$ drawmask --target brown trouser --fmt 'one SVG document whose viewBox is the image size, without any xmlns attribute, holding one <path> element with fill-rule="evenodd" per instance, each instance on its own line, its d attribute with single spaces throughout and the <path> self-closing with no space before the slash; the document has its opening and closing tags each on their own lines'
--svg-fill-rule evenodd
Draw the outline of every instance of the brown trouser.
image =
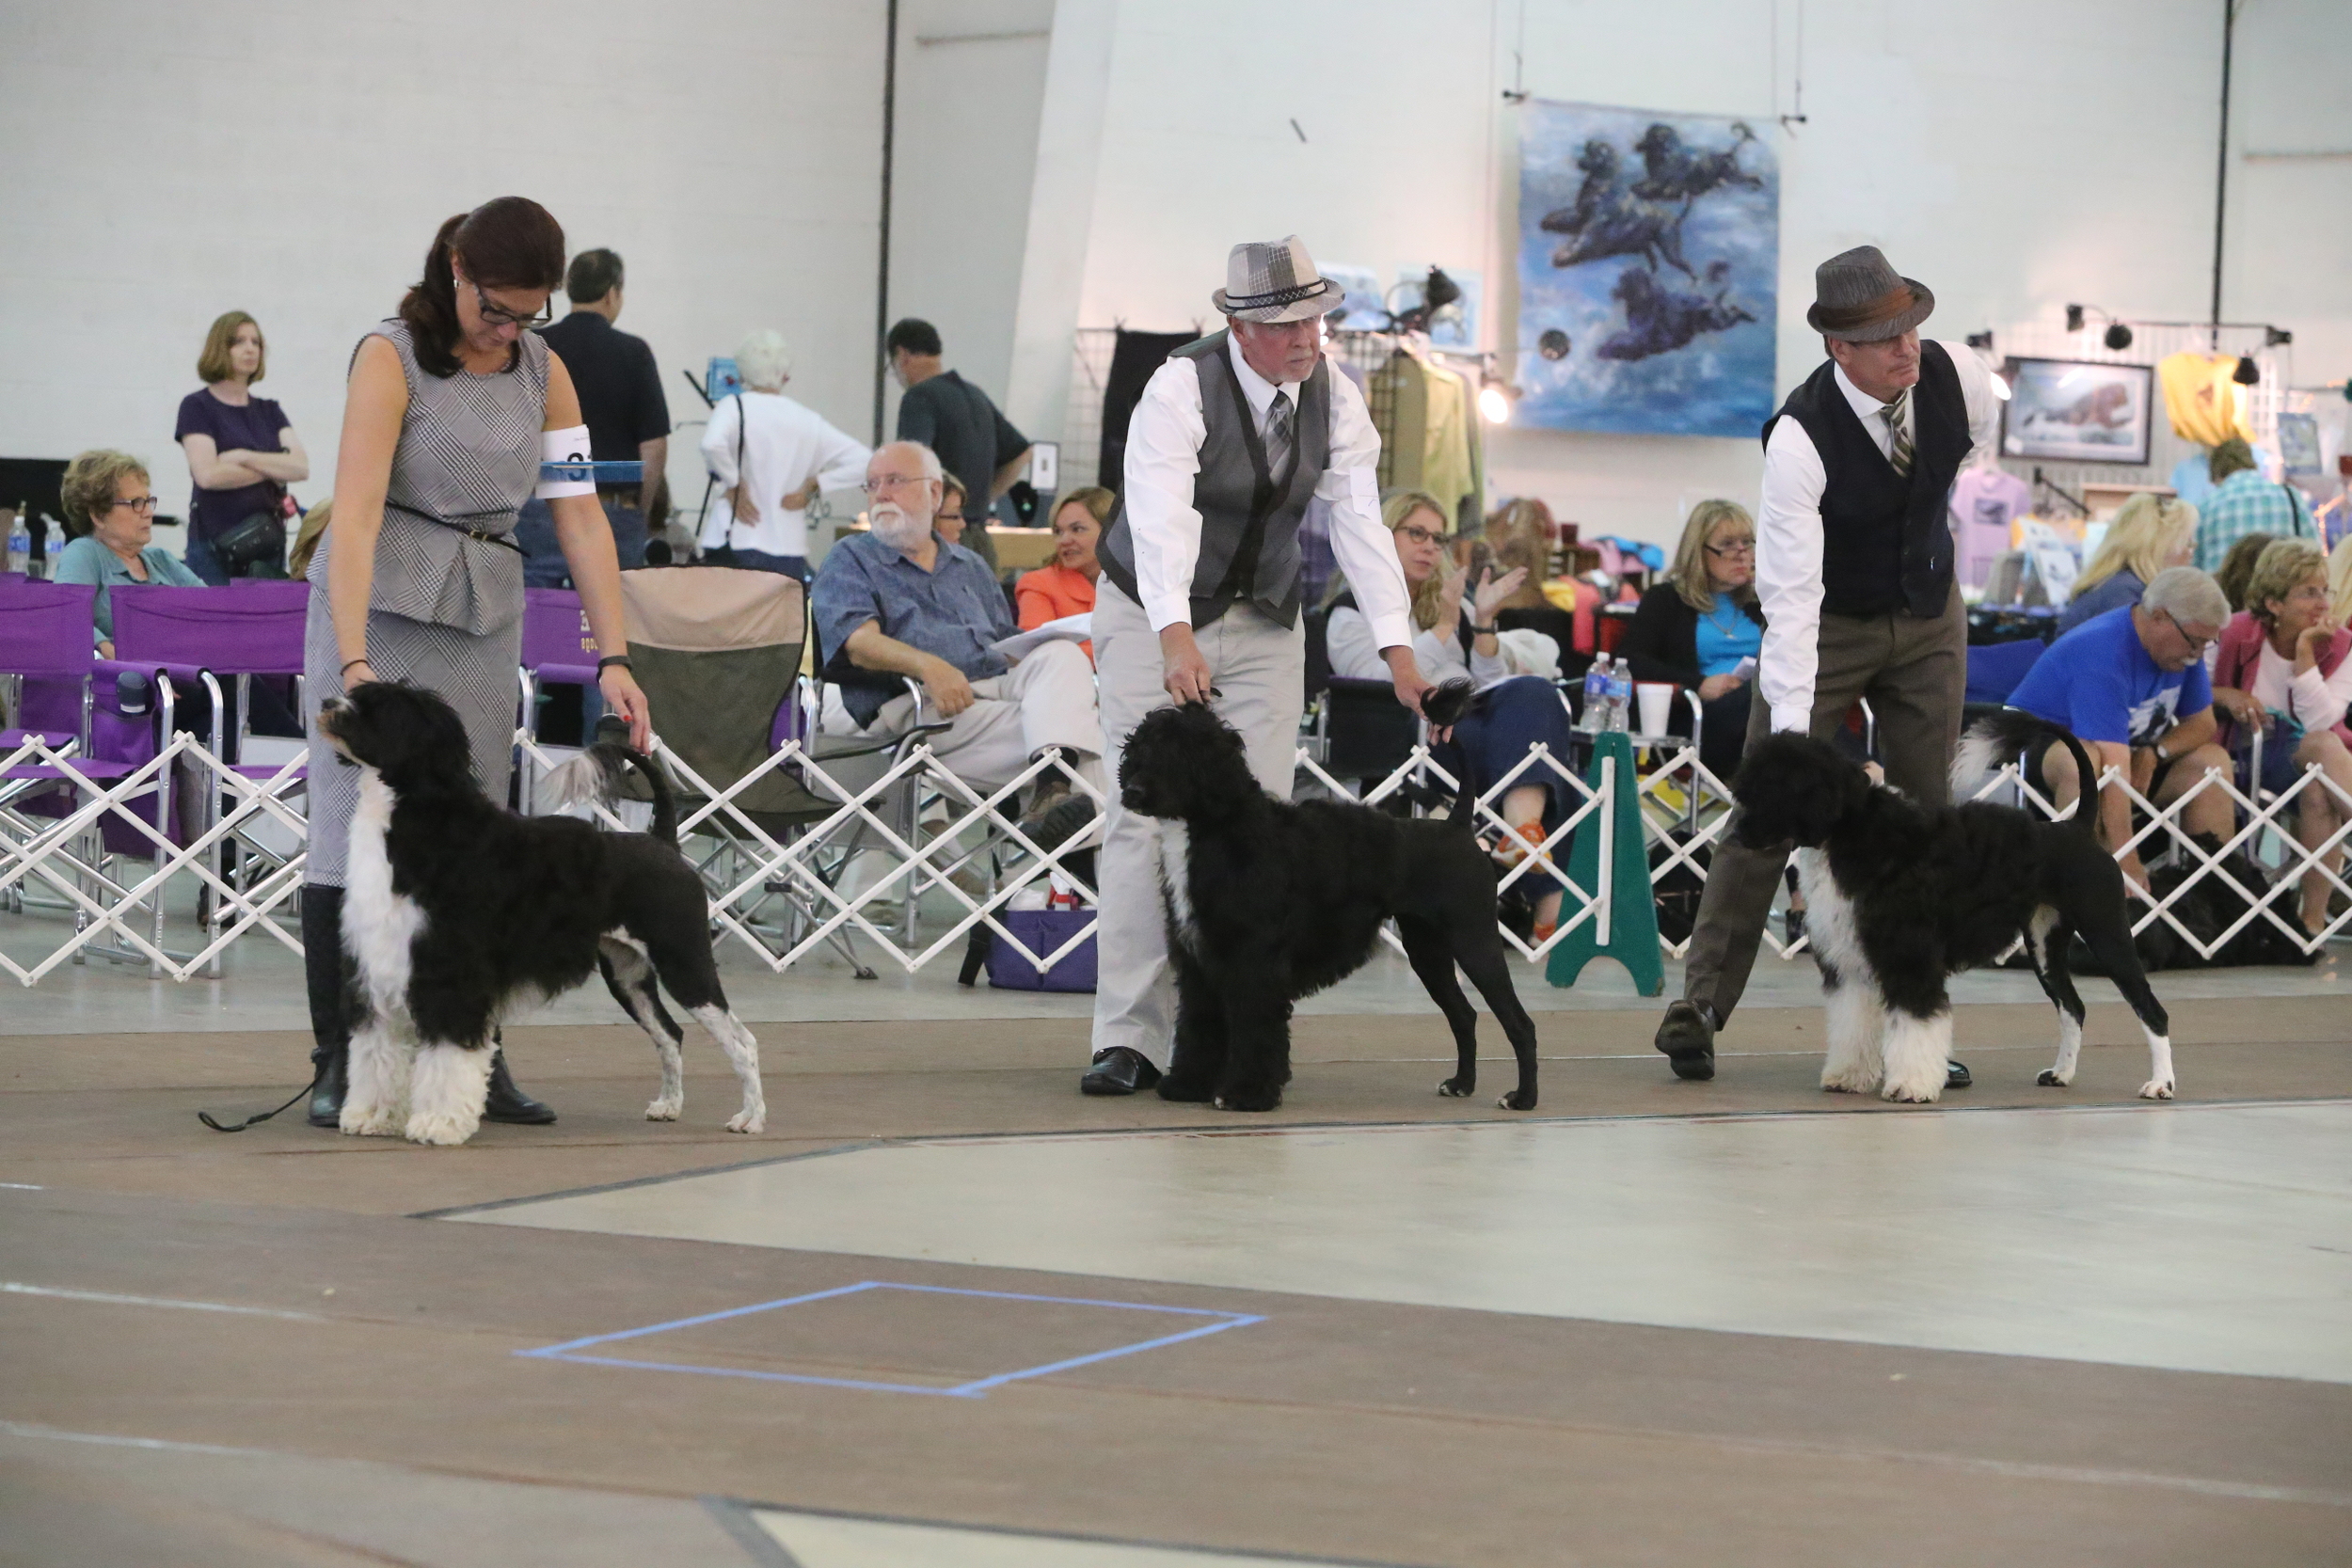
<svg viewBox="0 0 2352 1568">
<path fill-rule="evenodd" d="M 1878 754 L 1890 784 L 1925 804 L 1948 803 L 1950 763 L 1959 734 L 1965 689 L 1966 629 L 1965 610 L 1956 585 L 1944 614 L 1931 620 L 1902 613 L 1862 620 L 1825 613 L 1821 618 L 1810 735 L 1826 740 L 1839 729 L 1857 699 L 1867 699 L 1875 715 Z M 1721 1025 L 1737 1006 L 1753 967 L 1788 852 L 1743 849 L 1724 835 L 1714 849 L 1691 944 L 1685 976 L 1685 998 L 1711 1008 Z M 1753 744 L 1771 732 L 1771 709 L 1759 691 L 1752 709 L 1747 741 Z"/>
</svg>

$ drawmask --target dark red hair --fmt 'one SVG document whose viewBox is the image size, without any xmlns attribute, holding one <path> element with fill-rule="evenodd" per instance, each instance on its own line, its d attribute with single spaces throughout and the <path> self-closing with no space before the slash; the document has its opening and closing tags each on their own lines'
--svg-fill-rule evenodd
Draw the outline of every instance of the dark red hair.
<svg viewBox="0 0 2352 1568">
<path fill-rule="evenodd" d="M 453 375 L 460 369 L 455 351 L 460 335 L 453 265 L 461 261 L 470 280 L 485 289 L 555 289 L 564 275 L 565 240 L 559 222 L 543 207 L 531 199 L 513 196 L 495 198 L 468 213 L 452 216 L 439 227 L 426 260 L 422 277 L 403 298 L 397 313 L 410 329 L 419 366 L 437 376 Z M 519 343 L 510 356 L 509 372 L 519 362 Z"/>
</svg>

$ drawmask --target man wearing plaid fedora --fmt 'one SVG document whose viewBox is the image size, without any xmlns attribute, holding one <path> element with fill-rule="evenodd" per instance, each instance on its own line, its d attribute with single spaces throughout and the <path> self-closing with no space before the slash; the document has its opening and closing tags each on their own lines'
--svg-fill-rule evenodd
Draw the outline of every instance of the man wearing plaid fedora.
<svg viewBox="0 0 2352 1568">
<path fill-rule="evenodd" d="M 1151 378 L 1131 419 L 1120 503 L 1098 551 L 1104 566 L 1091 623 L 1106 762 L 1116 764 L 1130 731 L 1154 706 L 1206 701 L 1243 736 L 1251 770 L 1268 792 L 1289 798 L 1304 681 L 1298 527 L 1311 497 L 1330 503 L 1332 546 L 1391 670 L 1398 701 L 1417 710 L 1426 687 L 1410 652 L 1409 597 L 1391 538 L 1380 522 L 1376 478 L 1379 440 L 1359 390 L 1321 357 L 1322 318 L 1342 305 L 1342 286 L 1322 277 L 1297 237 L 1232 248 L 1226 287 L 1211 295 L 1229 328 L 1180 348 Z M 1097 997 L 1086 1094 L 1123 1095 L 1154 1085 L 1168 1061 L 1175 1014 L 1153 824 L 1122 809 L 1113 777 L 1100 863 Z"/>
<path fill-rule="evenodd" d="M 1817 268 L 1817 300 L 1806 316 L 1830 354 L 1767 423 L 1756 580 L 1767 622 L 1748 738 L 1790 730 L 1826 739 L 1841 729 L 1858 698 L 1871 703 L 1886 781 L 1921 802 L 1945 804 L 1965 691 L 1966 621 L 1955 577 L 1948 507 L 1952 484 L 1973 451 L 1992 442 L 1999 406 L 1984 362 L 1965 344 L 1921 341 L 1916 329 L 1935 304 L 1927 287 L 1898 275 L 1876 246 L 1864 245 L 1835 256 Z M 1787 853 L 1743 849 L 1725 838 L 1715 849 L 1690 947 L 1683 999 L 1671 1005 L 1655 1038 L 1679 1078 L 1703 1081 L 1714 1075 L 1714 1036 L 1730 1017 L 1753 967 Z M 1966 1069 L 1951 1063 L 1947 1085 L 1965 1086 Z"/>
</svg>

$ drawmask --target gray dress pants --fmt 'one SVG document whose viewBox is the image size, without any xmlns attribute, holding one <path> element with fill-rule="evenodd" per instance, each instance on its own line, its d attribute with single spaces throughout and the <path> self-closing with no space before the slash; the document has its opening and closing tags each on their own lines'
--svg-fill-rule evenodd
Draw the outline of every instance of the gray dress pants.
<svg viewBox="0 0 2352 1568">
<path fill-rule="evenodd" d="M 1892 785 L 1927 805 L 1949 802 L 1949 770 L 1961 726 L 1966 679 L 1966 610 L 1955 585 L 1944 615 L 1929 619 L 1903 613 L 1867 619 L 1823 614 L 1810 734 L 1826 740 L 1839 729 L 1857 699 L 1868 699 L 1877 721 L 1878 756 Z M 1710 1008 L 1720 1022 L 1728 1021 L 1752 971 L 1788 852 L 1746 849 L 1722 839 L 1712 857 L 1689 952 L 1684 998 Z M 1752 706 L 1748 736 L 1752 744 L 1771 732 L 1770 705 L 1759 695 Z"/>
<path fill-rule="evenodd" d="M 1105 575 L 1098 583 L 1092 627 L 1109 799 L 1099 864 L 1098 978 L 1091 1051 L 1128 1046 L 1165 1070 L 1169 1061 L 1175 1020 L 1174 979 L 1168 961 L 1154 821 L 1127 813 L 1120 803 L 1117 769 L 1127 736 L 1147 713 L 1172 701 L 1165 691 L 1159 639 L 1140 608 Z M 1212 706 L 1244 736 L 1250 771 L 1269 793 L 1289 800 L 1303 702 L 1304 649 L 1302 626 L 1284 627 L 1245 603 L 1194 632 L 1218 694 Z"/>
</svg>

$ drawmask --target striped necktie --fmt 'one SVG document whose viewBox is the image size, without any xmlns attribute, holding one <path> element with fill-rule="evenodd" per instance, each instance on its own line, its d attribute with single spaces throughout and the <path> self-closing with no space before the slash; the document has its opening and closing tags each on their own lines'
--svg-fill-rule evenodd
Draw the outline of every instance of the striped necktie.
<svg viewBox="0 0 2352 1568">
<path fill-rule="evenodd" d="M 1897 398 L 1883 405 L 1890 435 L 1889 462 L 1899 476 L 1908 477 L 1912 467 L 1914 452 L 1914 441 L 1909 420 L 1910 388 L 1906 388 Z"/>
<path fill-rule="evenodd" d="M 1267 412 L 1263 434 L 1268 472 L 1279 480 L 1286 471 L 1294 442 L 1295 413 L 1288 391 L 1279 389 Z"/>
</svg>

